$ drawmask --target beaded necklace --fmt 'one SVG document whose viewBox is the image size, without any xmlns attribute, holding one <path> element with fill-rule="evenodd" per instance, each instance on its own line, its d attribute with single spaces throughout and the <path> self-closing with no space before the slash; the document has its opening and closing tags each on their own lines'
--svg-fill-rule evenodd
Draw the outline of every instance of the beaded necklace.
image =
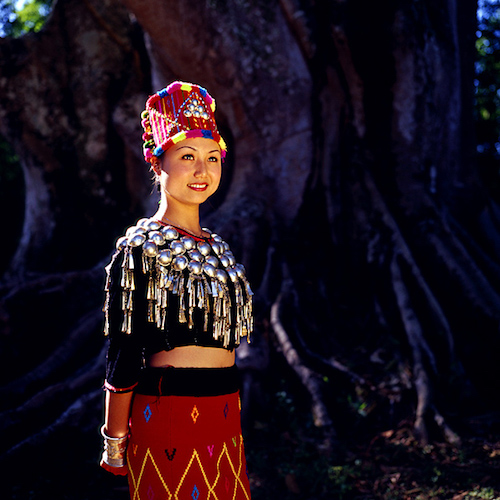
<svg viewBox="0 0 500 500">
<path fill-rule="evenodd" d="M 203 235 L 203 232 L 210 232 L 205 229 L 200 227 L 201 235 L 199 235 L 189 230 L 181 225 L 174 222 L 170 219 L 165 216 L 160 220 L 157 221 L 159 222 L 165 226 L 170 225 L 174 226 L 175 227 L 184 231 L 190 235 L 201 239 L 206 239 L 208 238 Z M 170 224 L 166 223 L 163 219 L 167 220 Z"/>
</svg>

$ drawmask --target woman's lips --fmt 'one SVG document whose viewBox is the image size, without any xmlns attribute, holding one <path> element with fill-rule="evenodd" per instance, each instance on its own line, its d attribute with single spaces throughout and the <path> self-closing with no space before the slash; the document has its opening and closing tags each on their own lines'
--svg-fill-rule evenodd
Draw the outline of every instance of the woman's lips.
<svg viewBox="0 0 500 500">
<path fill-rule="evenodd" d="M 205 191 L 208 187 L 208 184 L 204 183 L 197 183 L 195 184 L 189 184 L 188 187 L 193 190 L 201 192 Z"/>
</svg>

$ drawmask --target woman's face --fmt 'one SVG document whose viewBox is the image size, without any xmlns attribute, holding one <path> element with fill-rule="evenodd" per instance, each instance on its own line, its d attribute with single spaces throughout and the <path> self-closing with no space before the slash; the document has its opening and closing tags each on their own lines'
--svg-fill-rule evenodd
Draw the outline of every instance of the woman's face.
<svg viewBox="0 0 500 500">
<path fill-rule="evenodd" d="M 199 205 L 208 199 L 218 188 L 221 176 L 221 155 L 219 146 L 214 140 L 203 138 L 193 138 L 184 140 L 169 148 L 161 157 L 161 163 L 159 173 L 162 192 L 166 195 L 169 203 L 177 203 L 183 205 Z"/>
</svg>

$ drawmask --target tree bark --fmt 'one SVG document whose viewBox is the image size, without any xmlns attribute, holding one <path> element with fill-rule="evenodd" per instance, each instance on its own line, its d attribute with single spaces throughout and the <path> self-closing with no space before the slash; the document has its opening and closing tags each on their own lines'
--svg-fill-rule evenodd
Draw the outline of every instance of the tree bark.
<svg viewBox="0 0 500 500">
<path fill-rule="evenodd" d="M 108 249 L 97 249 L 93 242 L 113 243 L 111 235 L 115 221 L 126 220 L 128 211 L 142 212 L 149 188 L 147 173 L 138 171 L 134 165 L 140 157 L 140 127 L 137 123 L 147 92 L 148 76 L 140 65 L 139 54 L 144 51 L 135 26 L 131 24 L 128 12 L 117 2 L 99 2 L 59 0 L 45 28 L 39 33 L 26 35 L 18 39 L 0 39 L 0 50 L 2 62 L 0 81 L 0 132 L 12 145 L 20 159 L 25 181 L 25 211 L 22 236 L 8 273 L 9 277 L 22 279 L 27 272 L 49 272 L 53 270 L 86 269 L 108 253 Z"/>
<path fill-rule="evenodd" d="M 441 437 L 457 445 L 459 438 L 447 422 L 447 415 L 486 402 L 488 391 L 497 390 L 496 363 L 500 301 L 498 247 L 499 211 L 479 181 L 474 159 L 472 91 L 475 1 L 471 0 L 374 2 L 370 0 L 320 2 L 292 0 L 246 2 L 149 0 L 58 0 L 46 27 L 38 34 L 0 41 L 0 131 L 19 154 L 26 185 L 26 210 L 22 236 L 10 268 L 3 280 L 1 310 L 4 358 L 17 356 L 12 376 L 5 372 L 4 398 L 20 397 L 7 411 L 12 425 L 23 420 L 23 413 L 42 404 L 31 392 L 23 401 L 16 387 L 26 387 L 35 379 L 49 406 L 57 383 L 70 384 L 79 369 L 100 358 L 97 318 L 102 278 L 101 270 L 117 236 L 139 216 L 152 214 L 155 201 L 141 153 L 140 113 L 148 94 L 176 79 L 200 83 L 217 99 L 217 119 L 230 148 L 221 190 L 203 212 L 204 222 L 225 237 L 248 270 L 256 296 L 256 347 L 244 351 L 245 388 L 256 384 L 255 371 L 272 370 L 267 353 L 278 347 L 310 394 L 318 425 L 334 437 L 334 396 L 347 390 L 383 416 L 385 399 L 395 400 L 414 417 L 416 435 L 424 442 Z M 59 361 L 74 354 L 73 338 L 85 317 L 92 319 L 97 338 L 70 370 Z M 65 425 L 82 400 L 97 401 L 93 392 L 82 382 L 72 403 L 52 415 L 54 425 Z M 51 327 L 52 339 L 24 366 L 22 342 L 32 343 L 44 321 Z M 29 433 L 19 437 L 17 452 L 31 442 Z M 361 419 L 346 403 L 345 421 Z M 41 293 L 51 297 L 44 308 L 35 306 Z M 61 277 L 59 294 L 52 289 L 54 274 Z M 81 294 L 85 282 L 93 294 Z M 24 318 L 25 309 L 38 315 Z M 62 311 L 72 310 L 72 322 Z M 270 340 L 263 334 L 270 323 Z"/>
</svg>

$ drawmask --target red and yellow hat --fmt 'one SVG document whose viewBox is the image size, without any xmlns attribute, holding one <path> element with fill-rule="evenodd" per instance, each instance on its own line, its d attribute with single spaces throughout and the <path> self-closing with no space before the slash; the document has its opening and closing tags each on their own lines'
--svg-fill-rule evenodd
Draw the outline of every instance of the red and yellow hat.
<svg viewBox="0 0 500 500">
<path fill-rule="evenodd" d="M 144 131 L 143 138 L 144 142 L 143 149 L 145 160 L 150 163 L 173 145 L 187 138 L 202 137 L 215 140 L 220 146 L 222 159 L 226 156 L 227 147 L 217 128 L 214 116 L 216 105 L 215 101 L 203 87 L 190 83 L 175 81 L 165 88 L 150 96 L 146 104 L 146 108 L 141 115 Z"/>
</svg>

